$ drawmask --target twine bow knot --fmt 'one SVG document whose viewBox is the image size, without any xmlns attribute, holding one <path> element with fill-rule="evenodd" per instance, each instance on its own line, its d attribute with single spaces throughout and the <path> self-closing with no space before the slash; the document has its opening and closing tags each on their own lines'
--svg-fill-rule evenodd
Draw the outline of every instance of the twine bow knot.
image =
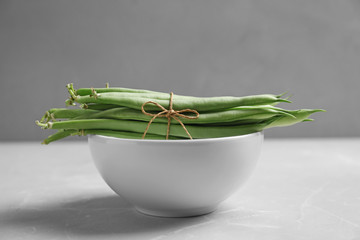
<svg viewBox="0 0 360 240">
<path fill-rule="evenodd" d="M 172 118 L 179 122 L 191 140 L 193 138 L 192 137 L 182 122 L 178 117 L 180 117 L 188 119 L 196 119 L 199 117 L 199 113 L 195 110 L 191 109 L 173 110 L 173 92 L 170 93 L 170 98 L 169 109 L 167 109 L 162 106 L 158 103 L 153 101 L 149 101 L 144 103 L 141 108 L 142 111 L 145 115 L 152 116 L 152 118 L 149 122 L 146 128 L 142 137 L 142 139 L 144 139 L 149 128 L 154 119 L 158 117 L 164 117 L 168 118 L 167 130 L 166 139 L 168 139 L 169 135 L 170 127 L 170 123 Z M 153 104 L 160 108 L 162 111 L 158 113 L 155 114 L 146 112 L 143 107 L 148 104 Z M 195 113 L 197 115 L 195 116 L 190 116 L 182 114 L 182 113 L 186 113 L 185 112 Z"/>
</svg>

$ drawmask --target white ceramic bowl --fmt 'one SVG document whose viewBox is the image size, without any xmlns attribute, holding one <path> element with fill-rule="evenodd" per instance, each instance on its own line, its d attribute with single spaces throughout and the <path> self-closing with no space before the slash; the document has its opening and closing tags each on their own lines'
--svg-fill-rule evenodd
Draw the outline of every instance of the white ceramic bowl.
<svg viewBox="0 0 360 240">
<path fill-rule="evenodd" d="M 233 137 L 191 140 L 144 140 L 124 139 L 94 135 L 90 135 L 88 139 L 92 156 L 98 170 L 107 184 L 118 194 L 134 205 L 137 210 L 146 214 L 165 217 L 180 217 L 201 215 L 214 211 L 218 205 L 236 191 L 248 178 L 256 165 L 260 153 L 263 140 L 263 134 L 260 132 L 251 134 Z"/>
</svg>

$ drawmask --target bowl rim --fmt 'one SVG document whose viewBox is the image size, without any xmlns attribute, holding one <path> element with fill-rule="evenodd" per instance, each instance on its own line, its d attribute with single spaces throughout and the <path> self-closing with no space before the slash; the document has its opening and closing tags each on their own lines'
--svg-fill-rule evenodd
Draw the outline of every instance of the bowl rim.
<svg viewBox="0 0 360 240">
<path fill-rule="evenodd" d="M 212 138 L 192 139 L 193 140 L 189 139 L 178 140 L 170 139 L 166 140 L 166 139 L 162 140 L 156 139 L 137 139 L 123 138 L 119 138 L 108 136 L 89 134 L 88 137 L 89 138 L 95 137 L 107 140 L 117 141 L 138 142 L 147 143 L 145 142 L 158 143 L 167 143 L 165 144 L 172 143 L 194 143 L 211 142 L 222 141 L 239 139 L 252 137 L 258 135 L 258 136 L 262 136 L 263 135 L 263 131 L 259 131 L 252 133 L 248 134 L 240 135 L 225 137 Z"/>
</svg>

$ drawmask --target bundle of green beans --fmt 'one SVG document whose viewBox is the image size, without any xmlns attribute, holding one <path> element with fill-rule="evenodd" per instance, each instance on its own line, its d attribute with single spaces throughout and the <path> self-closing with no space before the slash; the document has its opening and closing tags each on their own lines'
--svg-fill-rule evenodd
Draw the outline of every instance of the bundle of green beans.
<svg viewBox="0 0 360 240">
<path fill-rule="evenodd" d="M 73 84 L 66 85 L 70 95 L 66 102 L 67 106 L 80 106 L 80 108 L 69 107 L 65 108 L 53 108 L 47 111 L 40 121 L 35 122 L 44 129 L 58 129 L 56 133 L 51 135 L 42 142 L 46 144 L 69 136 L 94 134 L 122 138 L 141 139 L 152 117 L 145 114 L 141 111 L 143 104 L 149 101 L 156 102 L 168 110 L 170 103 L 170 94 L 146 90 L 107 87 L 103 88 L 86 88 L 74 89 Z M 221 97 L 196 97 L 177 95 L 173 95 L 173 110 L 189 109 L 196 110 L 199 114 L 198 118 L 194 119 L 178 117 L 185 126 L 193 139 L 225 137 L 230 136 L 242 135 L 261 131 L 268 128 L 286 126 L 305 121 L 313 121 L 308 117 L 315 112 L 325 111 L 320 109 L 310 109 L 288 110 L 276 107 L 278 103 L 284 102 L 291 103 L 282 95 L 265 94 L 240 97 L 225 96 Z M 168 119 L 163 117 L 156 117 L 149 127 L 145 139 L 164 139 L 167 133 Z M 172 119 L 169 134 L 169 139 L 185 139 L 189 138 L 184 128 L 179 122 Z M 149 113 L 155 114 L 163 110 L 153 104 L 148 104 L 143 108 Z M 193 113 L 187 114 L 194 117 Z"/>
</svg>

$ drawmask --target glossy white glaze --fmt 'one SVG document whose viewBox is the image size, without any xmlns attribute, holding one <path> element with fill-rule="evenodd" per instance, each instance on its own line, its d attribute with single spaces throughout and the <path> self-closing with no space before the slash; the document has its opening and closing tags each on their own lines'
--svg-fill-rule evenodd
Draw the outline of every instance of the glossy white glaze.
<svg viewBox="0 0 360 240">
<path fill-rule="evenodd" d="M 95 164 L 104 180 L 115 192 L 129 201 L 139 211 L 147 214 L 165 217 L 180 217 L 200 215 L 214 211 L 218 205 L 236 191 L 248 178 L 253 171 L 259 157 L 263 140 L 263 133 L 257 133 L 240 136 L 224 138 L 191 140 L 140 140 L 122 139 L 95 135 L 89 136 L 89 145 Z"/>
</svg>

